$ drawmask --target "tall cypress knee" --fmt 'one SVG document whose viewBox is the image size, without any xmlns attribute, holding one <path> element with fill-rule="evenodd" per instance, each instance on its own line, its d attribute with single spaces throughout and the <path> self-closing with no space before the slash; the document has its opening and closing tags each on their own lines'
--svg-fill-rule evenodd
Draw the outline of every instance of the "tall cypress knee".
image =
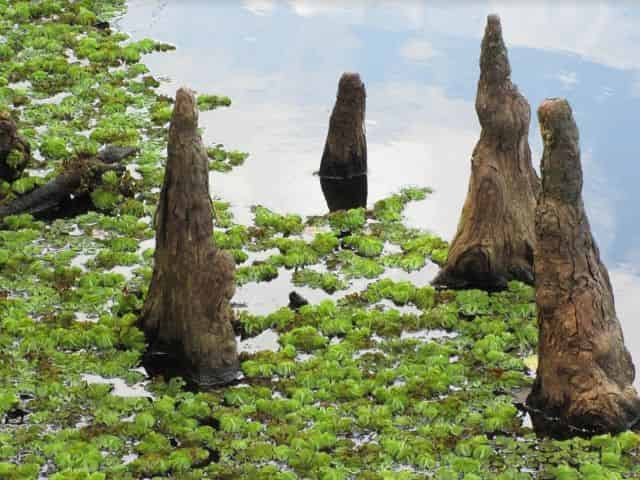
<svg viewBox="0 0 640 480">
<path fill-rule="evenodd" d="M 204 388 L 228 383 L 236 378 L 239 369 L 236 343 L 232 325 L 233 312 L 229 302 L 235 291 L 234 280 L 235 265 L 231 256 L 214 245 L 211 201 L 209 196 L 208 163 L 207 155 L 198 131 L 198 115 L 196 99 L 191 91 L 181 88 L 177 93 L 169 131 L 168 154 L 164 181 L 156 214 L 156 243 L 154 272 L 140 321 L 150 345 L 146 359 L 148 364 L 169 366 L 172 373 L 177 373 L 198 386 Z"/>
<path fill-rule="evenodd" d="M 329 129 L 323 153 L 319 172 L 322 190 L 330 211 L 362 207 L 366 207 L 367 197 L 367 149 L 364 125 L 366 105 L 366 93 L 364 85 L 358 73 L 344 73 L 340 79 L 336 102 L 330 118 Z"/>
<path fill-rule="evenodd" d="M 503 289 L 510 279 L 533 283 L 534 214 L 539 188 L 539 179 L 532 165 L 528 136 L 530 120 L 530 106 L 510 79 L 511 72 L 499 17 L 489 15 L 481 47 L 480 70 L 476 101 L 476 110 L 482 129 L 471 159 L 471 174 L 468 191 L 455 237 L 450 246 L 447 263 L 433 281 L 434 285 L 452 288 L 479 288 L 489 290 Z"/>
<path fill-rule="evenodd" d="M 27 141 L 18 134 L 16 125 L 9 113 L 0 111 L 0 180 L 10 181 L 17 180 L 31 161 L 31 156 L 30 147 Z"/>
<path fill-rule="evenodd" d="M 582 199 L 583 180 L 580 156 L 578 131 L 568 102 L 563 99 L 548 99 L 537 109 L 544 145 L 542 164 L 542 193 L 537 206 L 535 226 L 537 241 L 535 254 L 536 298 L 538 313 L 539 336 L 537 377 L 527 402 L 533 411 L 532 418 L 537 431 L 556 434 L 617 432 L 626 429 L 640 419 L 640 400 L 632 384 L 635 372 L 631 357 L 624 345 L 622 330 L 616 315 L 612 290 L 607 270 L 601 261 L 598 248 L 592 236 Z"/>
</svg>

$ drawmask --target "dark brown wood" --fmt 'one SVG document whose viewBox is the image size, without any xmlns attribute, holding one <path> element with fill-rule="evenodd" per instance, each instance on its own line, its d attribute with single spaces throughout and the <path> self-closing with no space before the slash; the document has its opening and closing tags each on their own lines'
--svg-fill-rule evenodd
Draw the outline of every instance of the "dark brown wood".
<svg viewBox="0 0 640 480">
<path fill-rule="evenodd" d="M 108 146 L 95 157 L 82 157 L 74 159 L 68 162 L 61 173 L 46 184 L 18 197 L 7 203 L 0 206 L 0 219 L 10 215 L 25 214 L 31 214 L 38 218 L 52 219 L 80 213 L 91 207 L 89 194 L 102 183 L 102 174 L 111 170 L 121 173 L 125 170 L 124 166 L 117 163 L 136 153 L 138 149 L 134 147 L 128 147 Z"/>
<path fill-rule="evenodd" d="M 511 72 L 499 17 L 489 15 L 481 48 L 480 71 L 476 101 L 476 110 L 482 128 L 480 138 L 472 154 L 469 187 L 456 234 L 451 244 L 447 262 L 433 282 L 437 286 L 452 288 L 474 288 L 497 290 L 504 288 L 511 279 L 533 284 L 534 213 L 540 186 L 538 177 L 532 165 L 528 136 L 530 120 L 530 106 L 510 79 Z"/>
<path fill-rule="evenodd" d="M 535 255 L 536 301 L 538 312 L 539 337 L 537 377 L 526 404 L 533 410 L 533 426 L 542 433 L 575 432 L 594 433 L 615 432 L 626 430 L 640 419 L 640 400 L 633 386 L 635 371 L 630 354 L 625 347 L 622 330 L 616 314 L 612 290 L 607 270 L 601 260 L 598 248 L 592 236 L 582 198 L 583 179 L 580 155 L 578 130 L 568 103 L 565 99 L 548 99 L 537 109 L 544 146 L 542 165 L 542 193 L 537 207 L 535 224 L 537 240 Z"/>
<path fill-rule="evenodd" d="M 367 148 L 364 124 L 366 105 L 366 93 L 364 85 L 358 73 L 344 73 L 340 78 L 336 102 L 330 118 L 329 129 L 321 161 L 319 173 L 321 181 L 321 187 L 330 211 L 362 207 L 366 207 L 367 195 Z"/>
<path fill-rule="evenodd" d="M 0 180 L 11 182 L 19 178 L 24 170 L 31 161 L 31 153 L 29 143 L 18 134 L 16 125 L 9 113 L 0 111 Z"/>
<path fill-rule="evenodd" d="M 208 158 L 198 131 L 198 115 L 196 99 L 191 91 L 181 88 L 177 93 L 169 131 L 168 156 L 164 180 L 155 220 L 156 234 L 155 264 L 151 283 L 140 320 L 150 345 L 146 364 L 153 364 L 154 359 L 171 358 L 172 370 L 200 388 L 207 388 L 231 382 L 237 377 L 239 367 L 235 336 L 232 328 L 233 312 L 229 302 L 235 291 L 234 277 L 235 263 L 228 253 L 217 249 L 213 241 L 212 209 L 209 188 Z"/>
</svg>

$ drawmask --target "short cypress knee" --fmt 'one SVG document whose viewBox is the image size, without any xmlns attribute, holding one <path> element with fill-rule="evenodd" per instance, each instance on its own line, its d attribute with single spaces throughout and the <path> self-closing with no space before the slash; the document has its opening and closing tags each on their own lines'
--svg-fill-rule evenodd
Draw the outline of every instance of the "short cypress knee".
<svg viewBox="0 0 640 480">
<path fill-rule="evenodd" d="M 216 248 L 212 237 L 213 229 L 211 200 L 209 195 L 208 164 L 207 155 L 198 131 L 198 115 L 196 99 L 191 91 L 181 88 L 177 93 L 169 131 L 168 156 L 164 180 L 155 220 L 156 230 L 156 243 L 154 273 L 140 320 L 150 346 L 144 362 L 153 372 L 166 370 L 170 375 L 178 374 L 197 387 L 204 388 L 225 384 L 236 379 L 239 367 L 236 342 L 232 326 L 233 312 L 229 302 L 235 291 L 234 280 L 235 263 L 228 253 Z"/>
<path fill-rule="evenodd" d="M 367 149 L 364 125 L 366 105 L 366 93 L 364 85 L 358 73 L 344 73 L 340 79 L 336 102 L 330 118 L 329 129 L 323 153 L 319 172 L 322 190 L 330 211 L 362 207 L 366 207 L 367 197 Z"/>
<path fill-rule="evenodd" d="M 633 386 L 635 372 L 631 357 L 624 345 L 623 334 L 616 314 L 612 290 L 607 270 L 601 261 L 598 248 L 592 236 L 582 199 L 583 180 L 580 156 L 578 131 L 568 102 L 563 99 L 548 99 L 537 109 L 544 145 L 542 164 L 542 193 L 537 206 L 535 227 L 537 240 L 535 255 L 536 301 L 538 312 L 539 337 L 537 377 L 527 402 L 532 411 L 532 420 L 537 431 L 562 436 L 584 433 L 616 432 L 627 429 L 640 419 L 640 400 Z"/>
<path fill-rule="evenodd" d="M 13 181 L 20 177 L 20 176 L 31 160 L 31 153 L 29 143 L 18 134 L 16 125 L 9 113 L 0 111 L 0 180 Z"/>
<path fill-rule="evenodd" d="M 481 135 L 472 155 L 469 187 L 456 234 L 451 244 L 447 262 L 432 283 L 437 286 L 452 288 L 477 288 L 489 290 L 499 290 L 506 287 L 508 280 L 518 280 L 533 284 L 534 214 L 539 187 L 539 179 L 532 165 L 528 136 L 530 120 L 530 106 L 510 79 L 511 71 L 499 17 L 491 14 L 487 20 L 480 56 L 480 76 L 477 89 L 476 110 L 482 128 Z"/>
</svg>

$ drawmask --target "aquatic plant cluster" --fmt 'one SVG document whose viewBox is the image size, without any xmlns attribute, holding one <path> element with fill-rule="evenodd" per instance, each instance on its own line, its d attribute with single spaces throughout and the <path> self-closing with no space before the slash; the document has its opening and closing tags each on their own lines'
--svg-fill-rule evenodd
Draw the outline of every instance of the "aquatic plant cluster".
<svg viewBox="0 0 640 480">
<path fill-rule="evenodd" d="M 506 291 L 490 294 L 477 290 L 445 291 L 388 278 L 391 271 L 419 271 L 431 262 L 445 263 L 449 245 L 433 234 L 404 226 L 402 213 L 409 202 L 425 200 L 430 190 L 410 187 L 375 204 L 373 210 L 356 209 L 308 219 L 255 206 L 253 225 L 236 224 L 227 201 L 213 200 L 216 245 L 231 252 L 237 263 L 237 285 L 271 280 L 290 268 L 295 283 L 337 294 L 330 299 L 293 310 L 285 306 L 264 316 L 241 310 L 235 330 L 245 339 L 271 330 L 279 335 L 279 350 L 242 353 L 242 382 L 227 388 L 203 393 L 188 392 L 181 380 L 148 379 L 138 365 L 146 346 L 143 333 L 135 326 L 152 273 L 153 235 L 152 219 L 162 179 L 168 121 L 173 101 L 155 92 L 159 83 L 141 62 L 143 54 L 173 48 L 150 40 L 134 41 L 104 24 L 126 9 L 124 0 L 45 0 L 34 2 L 0 0 L 0 110 L 11 112 L 37 161 L 22 177 L 0 188 L 5 202 L 52 177 L 78 154 L 94 154 L 106 143 L 139 146 L 123 177 L 108 172 L 101 187 L 91 194 L 95 211 L 46 223 L 27 215 L 7 217 L 0 237 L 0 479 L 61 479 L 215 478 L 361 480 L 436 478 L 440 480 L 613 479 L 640 477 L 640 436 L 632 432 L 561 441 L 537 438 L 514 403 L 514 393 L 532 384 L 530 361 L 538 339 L 532 288 L 512 281 Z M 208 151 L 213 169 L 224 171 L 242 164 L 247 156 L 213 144 Z M 198 102 L 201 109 L 229 106 L 227 97 L 201 95 Z M 344 296 L 339 292 L 362 280 L 364 289 Z M 132 195 L 121 194 L 121 182 L 129 184 Z M 250 260 L 261 253 L 265 260 Z"/>
</svg>

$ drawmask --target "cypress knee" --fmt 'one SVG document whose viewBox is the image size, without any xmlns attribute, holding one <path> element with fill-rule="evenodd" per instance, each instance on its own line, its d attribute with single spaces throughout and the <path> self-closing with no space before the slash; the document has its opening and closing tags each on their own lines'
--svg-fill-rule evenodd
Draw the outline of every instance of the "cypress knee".
<svg viewBox="0 0 640 480">
<path fill-rule="evenodd" d="M 631 357 L 624 345 L 623 334 L 616 314 L 612 290 L 607 270 L 601 261 L 598 248 L 592 236 L 582 199 L 583 180 L 580 156 L 578 131 L 568 102 L 563 99 L 548 99 L 537 109 L 544 145 L 542 164 L 542 193 L 537 206 L 535 225 L 537 241 L 535 254 L 536 298 L 538 313 L 539 336 L 537 377 L 527 402 L 532 411 L 532 420 L 537 431 L 562 436 L 567 434 L 617 432 L 629 428 L 640 419 L 640 400 L 632 384 L 635 372 Z"/>
<path fill-rule="evenodd" d="M 530 106 L 510 79 L 511 71 L 498 15 L 489 15 L 481 47 L 480 70 L 476 101 L 476 110 L 481 126 L 481 136 L 472 154 L 469 187 L 456 234 L 451 244 L 447 262 L 434 280 L 433 285 L 451 288 L 477 288 L 489 290 L 501 290 L 511 279 L 533 284 L 534 214 L 539 190 L 539 179 L 532 165 L 528 136 L 530 120 Z"/>
<path fill-rule="evenodd" d="M 364 85 L 358 73 L 344 73 L 340 79 L 336 102 L 330 118 L 329 129 L 322 157 L 319 173 L 321 181 L 321 187 L 330 211 L 362 207 L 366 207 L 367 197 L 367 149 L 364 125 L 366 104 L 366 93 Z"/>
<path fill-rule="evenodd" d="M 8 112 L 0 112 L 0 180 L 11 181 L 18 179 L 31 160 L 31 154 L 30 147 L 27 141 L 18 134 L 16 124 L 10 116 Z"/>
<path fill-rule="evenodd" d="M 207 155 L 198 131 L 198 114 L 195 96 L 188 89 L 180 89 L 177 93 L 169 131 L 168 156 L 164 180 L 155 219 L 156 241 L 154 273 L 139 322 L 150 344 L 144 363 L 152 373 L 160 372 L 171 375 L 180 375 L 198 388 L 207 388 L 228 383 L 236 378 L 239 370 L 236 341 L 232 327 L 233 313 L 229 302 L 235 291 L 234 277 L 235 263 L 228 253 L 216 248 L 212 236 L 213 231 L 212 210 L 209 188 Z"/>
</svg>

